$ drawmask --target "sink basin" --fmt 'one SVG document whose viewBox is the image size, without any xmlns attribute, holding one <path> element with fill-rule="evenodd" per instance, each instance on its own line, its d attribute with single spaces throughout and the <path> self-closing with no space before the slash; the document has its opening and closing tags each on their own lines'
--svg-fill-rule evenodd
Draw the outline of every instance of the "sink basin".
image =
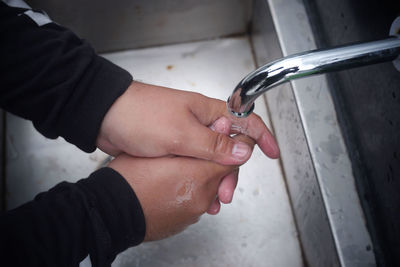
<svg viewBox="0 0 400 267">
<path fill-rule="evenodd" d="M 262 266 L 266 263 L 276 266 L 302 266 L 301 252 L 293 217 L 279 161 L 266 158 L 259 149 L 256 149 L 250 161 L 242 167 L 236 194 L 232 204 L 224 206 L 218 216 L 203 215 L 199 223 L 190 227 L 181 234 L 161 241 L 148 243 L 130 249 L 119 256 L 112 266 L 131 266 L 136 263 L 140 266 L 218 266 L 221 262 L 228 266 Z M 104 54 L 103 56 L 130 71 L 137 80 L 160 85 L 199 92 L 212 97 L 223 99 L 228 95 L 239 77 L 243 76 L 254 68 L 249 39 L 245 36 L 230 38 L 224 38 L 216 40 L 195 42 Z M 11 192 L 8 201 L 10 208 L 31 198 L 37 193 L 65 179 L 86 177 L 105 160 L 106 155 L 98 151 L 90 155 L 80 152 L 62 140 L 50 141 L 39 135 L 28 122 L 9 115 L 9 135 L 14 141 L 12 147 L 16 155 L 8 161 L 8 179 Z M 257 112 L 268 122 L 267 112 L 265 102 L 261 98 Z M 223 73 L 227 66 L 231 66 L 228 76 Z M 22 142 L 29 143 L 22 147 Z M 27 179 L 17 180 L 23 176 Z"/>
</svg>

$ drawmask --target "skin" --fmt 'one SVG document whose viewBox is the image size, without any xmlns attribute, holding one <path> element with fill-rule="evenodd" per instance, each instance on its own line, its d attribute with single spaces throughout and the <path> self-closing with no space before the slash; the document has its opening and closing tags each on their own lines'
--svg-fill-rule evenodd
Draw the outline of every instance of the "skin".
<svg viewBox="0 0 400 267">
<path fill-rule="evenodd" d="M 238 180 L 239 169 L 235 169 L 230 173 L 224 177 L 223 177 L 219 186 L 218 193 L 214 201 L 207 211 L 207 213 L 211 215 L 215 215 L 219 213 L 221 205 L 220 201 L 225 204 L 231 203 L 233 196 Z M 209 128 L 216 132 L 224 134 L 229 136 L 231 129 L 231 122 L 226 117 L 221 117 L 210 126 Z M 254 141 L 251 145 L 254 146 Z"/>
<path fill-rule="evenodd" d="M 231 115 L 227 110 L 225 102 L 199 94 L 146 84 L 134 81 L 122 96 L 118 98 L 106 114 L 101 126 L 97 142 L 98 148 L 107 153 L 114 156 L 124 153 L 137 157 L 162 157 L 174 155 L 184 156 L 212 161 L 224 165 L 240 165 L 247 161 L 251 155 L 252 148 L 242 141 L 232 138 L 228 135 L 241 133 L 248 136 L 255 141 L 264 153 L 271 158 L 279 158 L 279 149 L 274 138 L 260 117 L 253 113 L 248 118 L 237 118 Z M 218 190 L 218 198 L 210 211 L 211 214 L 216 214 L 219 209 L 219 200 L 224 203 L 230 203 L 237 181 L 237 170 L 226 175 Z M 215 130 L 215 123 L 219 118 L 224 118 L 223 129 Z"/>
<path fill-rule="evenodd" d="M 126 154 L 121 154 L 108 165 L 123 176 L 134 190 L 140 202 L 144 213 L 146 224 L 146 228 L 145 241 L 159 240 L 183 231 L 188 226 L 198 221 L 201 215 L 207 211 L 214 205 L 219 186 L 223 178 L 238 169 L 238 165 L 222 165 L 211 161 L 186 157 L 167 156 L 158 158 L 138 158 L 132 157 Z M 252 148 L 254 143 L 251 139 L 242 135 L 235 137 L 235 140 L 245 142 Z"/>
<path fill-rule="evenodd" d="M 279 149 L 274 138 L 262 120 L 255 113 L 246 118 L 237 118 L 228 113 L 225 102 L 196 93 L 183 91 L 157 86 L 133 82 L 124 94 L 115 101 L 103 120 L 97 142 L 98 147 L 105 152 L 115 156 L 122 152 L 139 157 L 159 157 L 169 155 L 175 155 L 192 157 L 214 161 L 221 164 L 228 165 L 242 164 L 247 161 L 250 156 L 250 147 L 244 143 L 229 137 L 223 133 L 213 131 L 208 127 L 221 117 L 227 118 L 231 124 L 234 133 L 242 133 L 254 139 L 264 153 L 271 158 L 279 158 Z M 247 149 L 247 153 L 234 153 L 236 148 L 240 145 Z"/>
</svg>

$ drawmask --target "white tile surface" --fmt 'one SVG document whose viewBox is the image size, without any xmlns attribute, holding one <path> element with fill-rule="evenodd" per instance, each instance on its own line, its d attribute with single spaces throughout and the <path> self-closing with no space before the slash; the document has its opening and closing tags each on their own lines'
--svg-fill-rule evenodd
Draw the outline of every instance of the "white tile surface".
<svg viewBox="0 0 400 267">
<path fill-rule="evenodd" d="M 116 258 L 113 267 L 138 266 L 200 266 L 302 266 L 301 253 L 288 198 L 278 160 L 267 159 L 257 147 L 248 163 L 241 168 L 240 179 L 232 204 L 223 206 L 218 216 L 203 215 L 199 223 L 188 228 L 185 232 L 165 240 L 143 244 L 137 247 L 129 249 Z M 103 55 L 107 58 L 130 71 L 136 80 L 170 87 L 199 92 L 209 96 L 225 100 L 238 81 L 254 68 L 248 40 L 242 37 L 190 43 L 121 52 Z M 34 130 L 31 123 L 9 115 L 7 136 L 8 140 L 8 160 L 7 167 L 8 203 L 11 208 L 31 199 L 39 192 L 46 190 L 62 180 L 74 181 L 79 178 L 88 176 L 107 156 L 98 151 L 92 154 L 85 154 L 63 140 L 47 140 Z M 260 97 L 256 105 L 256 111 L 268 123 L 264 100 Z"/>
</svg>

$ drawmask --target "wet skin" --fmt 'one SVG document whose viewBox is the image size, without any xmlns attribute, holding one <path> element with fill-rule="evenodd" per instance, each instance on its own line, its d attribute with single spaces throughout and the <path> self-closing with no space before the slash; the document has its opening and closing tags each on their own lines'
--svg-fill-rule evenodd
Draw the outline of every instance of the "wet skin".
<svg viewBox="0 0 400 267">
<path fill-rule="evenodd" d="M 225 102 L 207 97 L 201 94 L 183 91 L 137 82 L 133 82 L 122 96 L 118 98 L 107 113 L 102 123 L 97 141 L 97 146 L 106 153 L 116 156 L 123 152 L 136 157 L 159 157 L 171 155 L 185 156 L 208 160 L 227 165 L 240 165 L 247 161 L 251 153 L 250 147 L 241 142 L 229 137 L 228 134 L 242 133 L 251 137 L 269 158 L 279 158 L 279 149 L 274 138 L 259 116 L 252 114 L 246 118 L 237 118 L 231 115 L 227 110 Z M 237 176 L 236 172 L 228 176 L 222 183 L 218 191 L 219 199 L 224 203 L 229 203 L 232 198 L 234 186 Z M 210 127 L 221 117 L 226 118 L 224 131 L 213 131 Z M 209 212 L 216 213 L 215 209 Z"/>
<path fill-rule="evenodd" d="M 126 154 L 120 154 L 108 165 L 123 176 L 134 190 L 141 204 L 145 216 L 146 224 L 146 230 L 145 241 L 158 240 L 175 234 L 183 230 L 188 226 L 198 221 L 201 215 L 210 210 L 215 204 L 218 189 L 223 178 L 235 171 L 240 167 L 236 165 L 222 165 L 211 161 L 193 158 L 177 156 L 170 156 L 155 158 L 138 158 L 132 157 Z M 241 135 L 234 138 L 245 142 L 252 148 L 254 144 L 253 140 L 247 137 Z"/>
</svg>

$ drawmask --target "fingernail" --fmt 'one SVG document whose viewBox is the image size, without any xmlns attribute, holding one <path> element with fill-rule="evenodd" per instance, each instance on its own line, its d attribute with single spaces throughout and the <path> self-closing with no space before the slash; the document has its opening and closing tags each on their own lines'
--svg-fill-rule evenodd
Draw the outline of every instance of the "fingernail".
<svg viewBox="0 0 400 267">
<path fill-rule="evenodd" d="M 233 156 L 238 159 L 241 160 L 246 158 L 250 151 L 250 147 L 248 145 L 238 142 L 240 143 L 236 143 L 233 148 L 232 153 Z"/>
</svg>

